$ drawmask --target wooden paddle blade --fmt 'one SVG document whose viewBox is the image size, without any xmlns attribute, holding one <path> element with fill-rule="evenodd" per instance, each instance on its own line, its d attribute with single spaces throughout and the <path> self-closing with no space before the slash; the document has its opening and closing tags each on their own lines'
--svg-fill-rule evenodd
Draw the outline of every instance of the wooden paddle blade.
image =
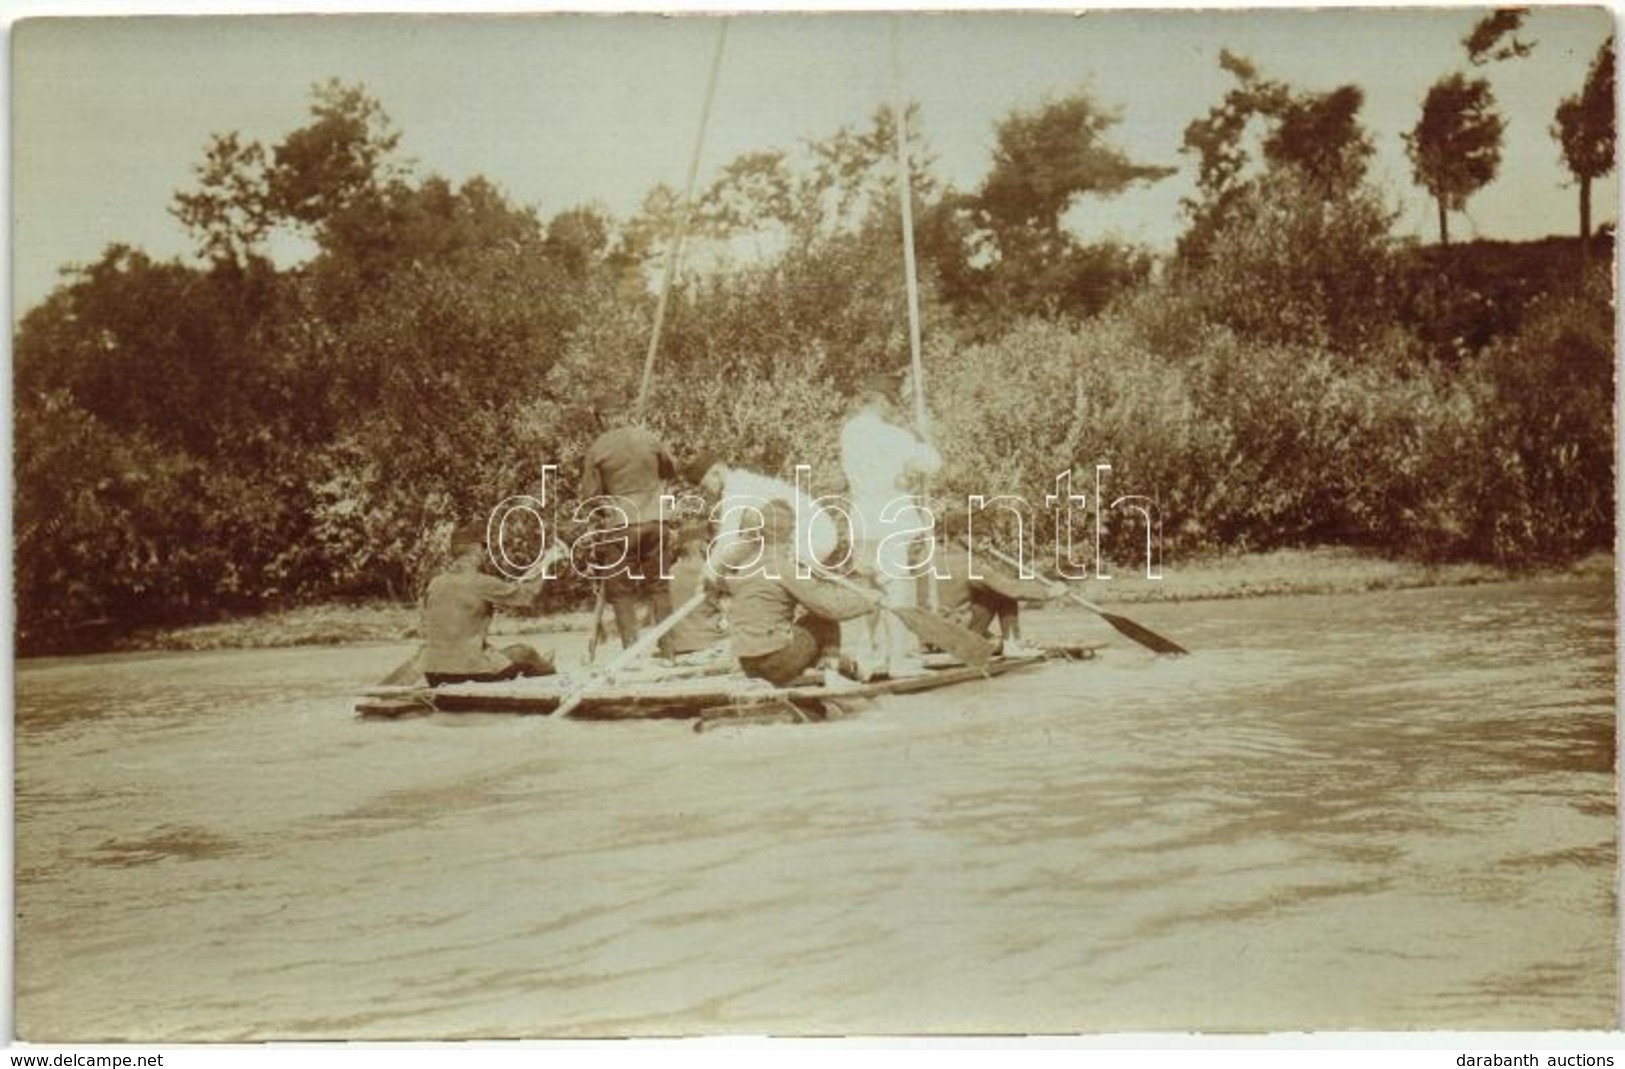
<svg viewBox="0 0 1625 1069">
<path fill-rule="evenodd" d="M 992 659 L 993 647 L 989 641 L 960 625 L 926 610 L 914 607 L 889 607 L 888 611 L 893 613 L 924 643 L 946 651 L 965 663 L 981 669 Z"/>
<path fill-rule="evenodd" d="M 1119 632 L 1133 641 L 1159 654 L 1187 654 L 1189 651 L 1168 639 L 1125 617 L 1104 611 L 1096 610 L 1100 616 Z"/>
<path fill-rule="evenodd" d="M 380 685 L 387 686 L 400 686 L 421 681 L 420 661 L 421 651 L 412 654 L 408 659 L 398 666 L 383 679 Z"/>
</svg>

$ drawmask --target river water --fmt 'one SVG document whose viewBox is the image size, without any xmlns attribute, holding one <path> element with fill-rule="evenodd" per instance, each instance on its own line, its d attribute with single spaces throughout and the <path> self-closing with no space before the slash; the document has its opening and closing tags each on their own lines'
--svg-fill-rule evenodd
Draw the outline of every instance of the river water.
<svg viewBox="0 0 1625 1069">
<path fill-rule="evenodd" d="M 351 691 L 397 664 L 404 646 L 23 661 L 16 672 L 17 1033 L 36 1042 L 681 1035 L 1614 1028 L 1617 1019 L 1614 586 L 1596 577 L 1453 589 L 1132 607 L 1125 613 L 1197 652 L 1180 660 L 1151 658 L 1084 612 L 1029 613 L 1028 637 L 1113 641 L 1100 658 L 925 695 L 888 697 L 838 723 L 729 727 L 695 735 L 684 722 L 585 723 L 492 715 L 367 722 L 351 715 Z"/>
</svg>

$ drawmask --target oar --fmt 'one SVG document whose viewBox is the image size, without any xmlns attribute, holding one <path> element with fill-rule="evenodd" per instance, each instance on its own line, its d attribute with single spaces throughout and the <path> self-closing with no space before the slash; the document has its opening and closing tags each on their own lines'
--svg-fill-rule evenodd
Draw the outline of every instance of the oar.
<svg viewBox="0 0 1625 1069">
<path fill-rule="evenodd" d="M 1107 611 L 1059 582 L 1045 580 L 1052 590 L 1060 587 L 1062 596 L 1095 613 L 1127 638 L 1159 654 L 1186 654 L 1190 652 L 1174 642 L 1127 618 Z M 1017 569 L 1020 575 L 1021 563 L 994 547 L 987 547 L 990 555 Z"/>
<path fill-rule="evenodd" d="M 590 636 L 587 651 L 587 663 L 594 663 L 602 638 L 606 598 L 604 584 L 605 580 L 600 580 L 597 584 Z"/>
<path fill-rule="evenodd" d="M 689 599 L 660 622 L 640 636 L 638 640 L 626 648 L 600 670 L 593 673 L 561 700 L 547 716 L 557 717 L 566 715 L 581 704 L 595 688 L 611 681 L 617 673 L 648 653 L 671 630 L 705 600 L 707 592 L 703 584 Z"/>
<path fill-rule="evenodd" d="M 379 686 L 404 686 L 421 675 L 420 667 L 423 651 L 421 646 L 404 661 L 381 680 Z M 556 540 L 554 545 L 542 559 L 529 569 L 519 582 L 529 581 L 533 576 L 544 571 L 555 561 L 568 552 L 568 548 L 560 541 Z"/>
<path fill-rule="evenodd" d="M 863 587 L 840 576 L 820 571 L 818 576 L 836 585 L 872 599 L 877 607 L 893 614 L 914 634 L 923 642 L 946 651 L 967 664 L 980 669 L 991 660 L 992 647 L 989 642 L 969 629 L 921 608 L 909 606 L 898 607 L 885 604 L 877 592 Z"/>
</svg>

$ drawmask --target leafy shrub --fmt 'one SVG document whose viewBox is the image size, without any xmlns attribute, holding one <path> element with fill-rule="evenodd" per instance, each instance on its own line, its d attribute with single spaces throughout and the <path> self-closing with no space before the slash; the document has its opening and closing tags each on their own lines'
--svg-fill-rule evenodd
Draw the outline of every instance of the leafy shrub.
<svg viewBox="0 0 1625 1069">
<path fill-rule="evenodd" d="M 1328 198 L 1310 177 L 1287 171 L 1270 173 L 1235 199 L 1223 227 L 1211 237 L 1208 252 L 1201 262 L 1182 271 L 1180 281 L 1208 318 L 1246 337 L 1277 344 L 1323 346 L 1354 354 L 1379 340 L 1391 322 L 1395 295 L 1395 244 L 1389 233 L 1394 214 L 1370 188 L 1360 187 L 1341 197 Z"/>
<path fill-rule="evenodd" d="M 1194 420 L 1182 369 L 1150 351 L 1123 318 L 1108 316 L 1073 326 L 1030 320 L 995 342 L 934 349 L 926 369 L 932 399 L 936 400 L 938 437 L 948 465 L 939 496 L 961 500 L 971 494 L 1020 496 L 1034 509 L 1035 536 L 1046 545 L 1056 541 L 1059 514 L 1044 507 L 1046 496 L 1057 492 L 1057 477 L 1070 473 L 1072 494 L 1085 494 L 1091 511 L 1095 506 L 1096 464 L 1112 465 L 1104 488 L 1110 500 L 1129 493 L 1153 498 L 1162 514 L 1164 537 L 1175 543 L 1199 537 L 1206 491 L 1192 469 L 1208 443 L 1209 431 Z M 1139 519 L 1111 528 L 1123 550 L 1144 539 Z M 1074 532 L 1086 520 L 1074 515 Z"/>
<path fill-rule="evenodd" d="M 250 607 L 279 592 L 266 578 L 266 561 L 287 561 L 288 548 L 300 545 L 278 522 L 284 518 L 278 504 L 255 494 L 254 482 L 157 444 L 142 434 L 115 433 L 59 391 L 20 404 L 16 424 L 16 527 L 18 638 L 24 649 L 72 648 L 100 628 L 121 628 Z"/>
<path fill-rule="evenodd" d="M 1497 560 L 1556 559 L 1607 543 L 1612 534 L 1611 313 L 1594 294 L 1552 303 L 1525 331 L 1464 374 L 1418 368 L 1405 341 L 1356 363 L 1326 347 L 1262 343 L 1209 327 L 1193 330 L 1175 360 L 1157 351 L 1167 343 L 1166 320 L 1138 304 L 1075 327 L 1031 321 L 992 343 L 935 349 L 929 373 L 950 468 L 944 493 L 1018 493 L 1037 508 L 1060 472 L 1072 471 L 1074 492 L 1094 493 L 1094 465 L 1112 464 L 1106 495 L 1139 494 L 1156 502 L 1167 553 L 1340 542 L 1435 559 L 1472 556 Z M 1108 512 L 1107 541 L 1111 552 L 1128 560 L 1143 552 L 1141 521 L 1127 512 Z M 1039 538 L 1054 539 L 1053 518 L 1039 515 Z"/>
<path fill-rule="evenodd" d="M 1612 247 L 1607 235 L 1601 235 L 1587 247 L 1576 238 L 1553 237 L 1529 242 L 1478 241 L 1407 249 L 1400 260 L 1398 321 L 1432 360 L 1454 367 L 1485 350 L 1491 343 L 1514 335 L 1545 294 L 1571 292 L 1586 272 L 1602 277 L 1607 271 L 1599 261 L 1612 262 Z M 1593 258 L 1587 266 L 1587 251 Z"/>
<path fill-rule="evenodd" d="M 1615 529 L 1613 300 L 1599 280 L 1574 295 L 1546 297 L 1532 310 L 1519 334 L 1491 346 L 1476 369 L 1492 391 L 1484 416 L 1479 445 L 1494 477 L 1479 496 L 1475 550 L 1508 564 L 1558 560 L 1611 542 Z"/>
</svg>

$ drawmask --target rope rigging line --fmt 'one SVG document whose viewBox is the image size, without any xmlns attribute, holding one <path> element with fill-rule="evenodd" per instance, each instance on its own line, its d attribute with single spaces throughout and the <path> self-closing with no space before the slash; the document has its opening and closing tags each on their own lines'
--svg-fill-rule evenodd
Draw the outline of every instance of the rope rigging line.
<svg viewBox="0 0 1625 1069">
<path fill-rule="evenodd" d="M 729 20 L 726 16 L 718 16 L 719 31 L 707 81 L 701 118 L 687 172 L 684 194 L 679 206 L 675 229 L 668 247 L 662 283 L 634 410 L 634 419 L 641 419 L 650 388 L 671 290 L 693 205 L 694 190 L 724 52 Z"/>
<path fill-rule="evenodd" d="M 661 286 L 637 395 L 633 407 L 633 422 L 642 422 L 652 380 L 671 290 L 693 205 L 694 191 L 724 52 L 729 21 L 728 17 L 718 17 L 718 35 L 707 79 L 700 121 L 688 167 L 683 195 L 665 261 Z M 607 600 L 603 584 L 598 583 L 587 653 L 588 664 L 595 662 L 602 635 Z"/>
</svg>

